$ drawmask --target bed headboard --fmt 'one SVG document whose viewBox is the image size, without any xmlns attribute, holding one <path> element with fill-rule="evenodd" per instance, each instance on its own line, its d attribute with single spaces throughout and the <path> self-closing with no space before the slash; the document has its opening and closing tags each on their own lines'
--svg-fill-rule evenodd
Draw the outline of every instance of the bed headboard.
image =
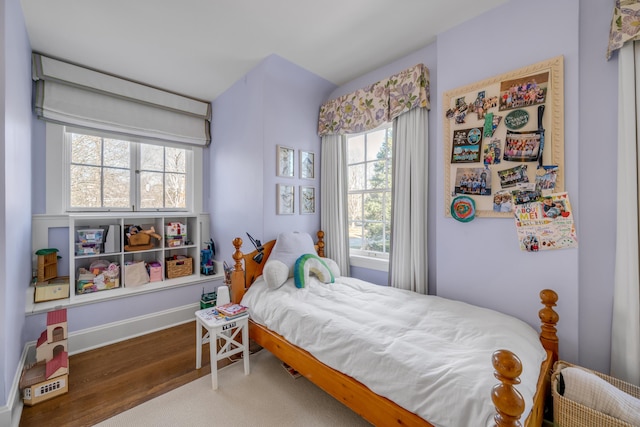
<svg viewBox="0 0 640 427">
<path fill-rule="evenodd" d="M 277 240 L 272 240 L 263 244 L 263 257 L 260 264 L 253 260 L 254 256 L 258 254 L 257 250 L 245 255 L 240 249 L 243 243 L 242 239 L 238 237 L 232 241 L 235 248 L 233 256 L 235 262 L 234 269 L 231 275 L 231 301 L 239 303 L 245 292 L 251 285 L 261 274 L 269 256 Z M 315 246 L 317 252 L 320 257 L 324 257 L 324 232 L 321 230 L 317 232 L 318 241 Z"/>
</svg>

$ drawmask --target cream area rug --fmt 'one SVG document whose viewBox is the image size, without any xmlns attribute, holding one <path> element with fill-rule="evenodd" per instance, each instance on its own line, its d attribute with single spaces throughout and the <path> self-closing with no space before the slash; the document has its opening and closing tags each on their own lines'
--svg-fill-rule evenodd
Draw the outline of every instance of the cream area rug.
<svg viewBox="0 0 640 427">
<path fill-rule="evenodd" d="M 218 389 L 213 391 L 210 376 L 203 377 L 115 416 L 97 425 L 101 427 L 186 426 L 222 426 L 226 427 L 245 426 L 303 426 L 307 427 L 370 426 L 365 420 L 303 377 L 293 378 L 284 368 L 275 356 L 264 349 L 250 356 L 250 374 L 245 376 L 242 360 L 218 370 Z"/>
</svg>

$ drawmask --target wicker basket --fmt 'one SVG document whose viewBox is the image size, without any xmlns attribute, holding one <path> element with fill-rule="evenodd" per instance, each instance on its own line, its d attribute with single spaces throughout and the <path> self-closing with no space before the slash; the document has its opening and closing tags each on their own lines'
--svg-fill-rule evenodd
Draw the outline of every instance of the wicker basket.
<svg viewBox="0 0 640 427">
<path fill-rule="evenodd" d="M 558 376 L 562 369 L 566 367 L 578 366 L 562 361 L 558 361 L 554 366 L 554 371 L 551 378 L 551 384 L 553 400 L 553 410 L 555 426 L 562 427 L 635 427 L 624 421 L 610 416 L 568 399 L 558 393 Z M 640 398 L 640 387 L 625 382 L 601 373 L 583 368 L 581 368 L 593 373 L 619 389 L 637 398 Z"/>
<path fill-rule="evenodd" d="M 188 257 L 189 258 L 179 259 L 175 260 L 171 258 L 166 259 L 166 275 L 168 279 L 186 276 L 193 274 L 193 262 L 192 258 Z"/>
</svg>

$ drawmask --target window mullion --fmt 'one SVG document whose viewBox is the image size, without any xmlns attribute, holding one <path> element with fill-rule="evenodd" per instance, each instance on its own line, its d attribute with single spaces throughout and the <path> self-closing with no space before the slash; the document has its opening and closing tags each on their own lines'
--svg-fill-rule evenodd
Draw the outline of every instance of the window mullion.
<svg viewBox="0 0 640 427">
<path fill-rule="evenodd" d="M 140 191 L 139 191 L 141 183 L 140 176 L 141 162 L 140 148 L 140 144 L 136 142 L 131 142 L 131 155 L 130 172 L 130 181 L 132 184 L 130 190 L 130 204 L 133 208 L 133 210 L 140 210 Z"/>
<path fill-rule="evenodd" d="M 167 166 L 166 162 L 167 156 L 166 151 L 166 147 L 163 147 L 163 164 L 162 175 L 163 191 L 162 193 L 163 207 L 167 206 L 166 194 L 167 196 Z"/>
</svg>

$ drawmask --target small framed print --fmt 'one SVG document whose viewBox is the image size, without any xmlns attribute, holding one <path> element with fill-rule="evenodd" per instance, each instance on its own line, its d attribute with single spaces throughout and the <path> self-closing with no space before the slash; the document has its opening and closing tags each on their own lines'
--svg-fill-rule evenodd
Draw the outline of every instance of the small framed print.
<svg viewBox="0 0 640 427">
<path fill-rule="evenodd" d="M 282 215 L 287 215 L 295 213 L 295 188 L 293 185 L 281 184 L 277 184 L 277 214 Z"/>
<path fill-rule="evenodd" d="M 315 214 L 315 188 L 306 186 L 300 186 L 300 214 Z"/>
<path fill-rule="evenodd" d="M 277 176 L 283 177 L 287 177 L 294 178 L 294 149 L 286 146 L 277 145 Z"/>
<path fill-rule="evenodd" d="M 315 156 L 313 152 L 300 150 L 299 152 L 300 178 L 305 179 L 315 179 Z"/>
</svg>

